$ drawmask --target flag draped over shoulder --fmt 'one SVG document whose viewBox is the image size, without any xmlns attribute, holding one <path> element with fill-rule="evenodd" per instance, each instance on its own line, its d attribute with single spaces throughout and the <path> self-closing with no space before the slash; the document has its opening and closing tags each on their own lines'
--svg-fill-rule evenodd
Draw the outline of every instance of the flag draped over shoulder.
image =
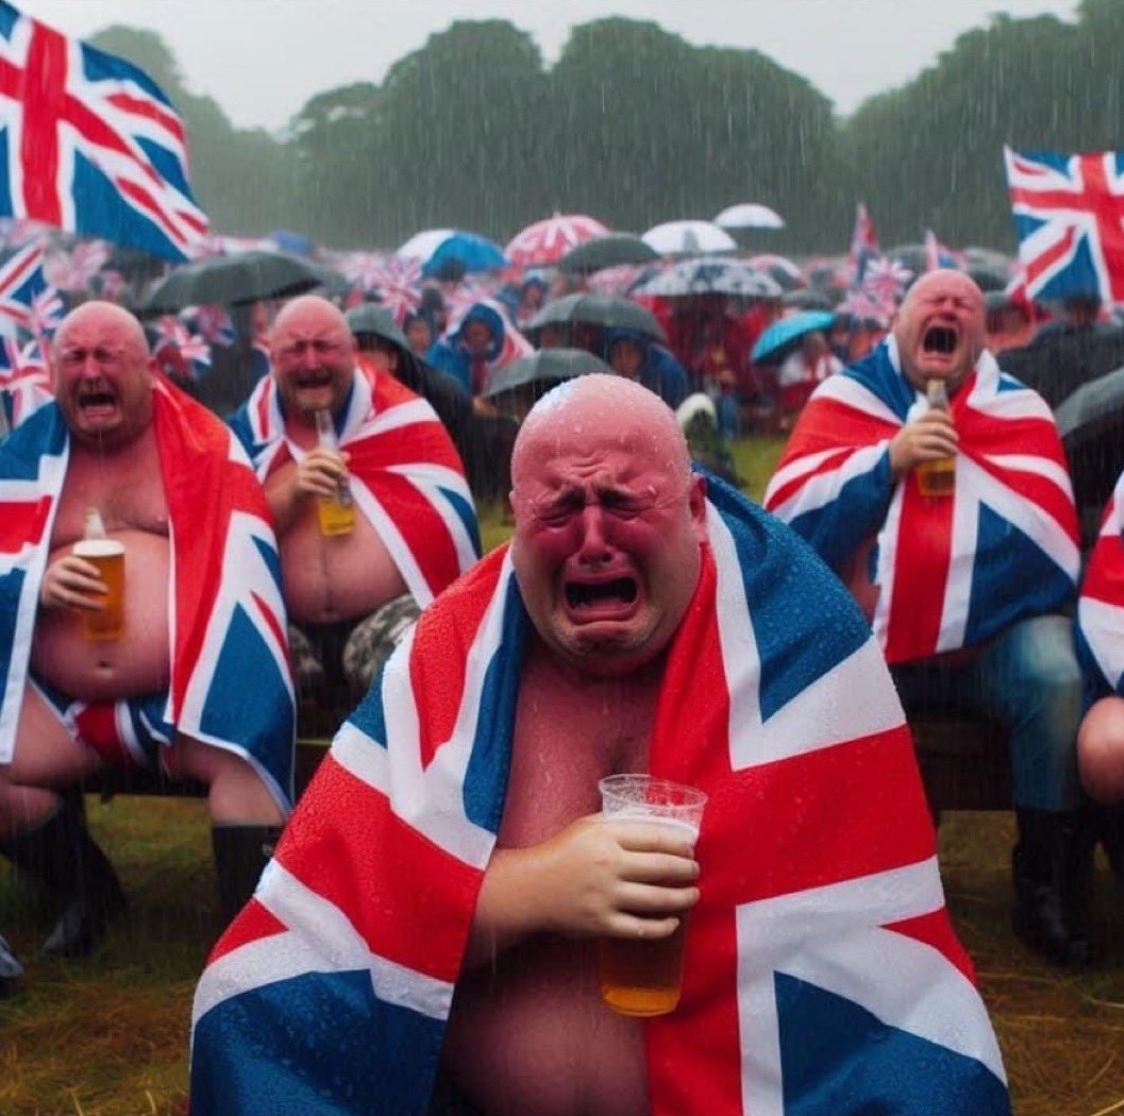
<svg viewBox="0 0 1124 1116">
<path fill-rule="evenodd" d="M 73 232 L 105 238 L 174 260 L 186 259 L 208 231 L 207 218 L 195 202 L 188 179 L 186 139 L 182 122 L 163 92 L 146 74 L 126 61 L 64 35 L 0 1 L 0 215 L 30 219 Z"/>
<path fill-rule="evenodd" d="M 1050 152 L 1020 153 L 1004 147 L 1004 159 L 1013 214 L 1019 242 L 1019 259 L 1027 296 L 1038 299 L 1063 299 L 1069 297 L 1097 297 L 1107 303 L 1124 301 L 1124 152 L 1116 151 L 1069 154 Z"/>
<path fill-rule="evenodd" d="M 168 510 L 173 576 L 169 587 L 171 684 L 165 717 L 179 732 L 244 756 L 257 771 L 281 807 L 287 810 L 292 799 L 295 702 L 288 655 L 279 561 L 265 498 L 248 461 L 231 433 L 211 412 L 160 380 L 155 384 L 153 419 Z M 46 567 L 53 523 L 66 472 L 70 436 L 60 408 L 52 402 L 38 409 L 0 445 L 0 762 L 10 761 L 25 683 L 41 581 Z"/>
<path fill-rule="evenodd" d="M 355 502 L 383 541 L 412 595 L 422 608 L 477 560 L 480 548 L 475 508 L 455 446 L 430 405 L 389 375 L 378 375 L 374 385 L 357 370 L 344 413 L 337 420 L 339 446 L 349 454 L 348 468 Z M 264 376 L 230 422 L 263 481 L 285 461 L 302 459 L 305 451 L 285 436 L 280 394 L 273 376 Z"/>
<path fill-rule="evenodd" d="M 682 1003 L 673 1014 L 644 1023 L 651 1106 L 655 1113 L 871 1112 L 992 1113 L 1008 1109 L 1000 1055 L 967 958 L 955 938 L 943 903 L 932 829 L 907 727 L 881 654 L 853 602 L 823 564 L 796 537 L 720 482 L 711 482 L 701 580 L 668 654 L 649 757 L 652 773 L 703 788 L 710 796 L 697 846 L 702 892 L 688 931 Z M 479 888 L 502 820 L 528 619 L 506 548 L 489 555 L 426 611 L 341 730 L 291 821 L 254 897 L 216 946 L 196 993 L 192 1051 L 191 1112 L 425 1113 Z"/>
<path fill-rule="evenodd" d="M 959 435 L 954 495 L 940 499 L 921 495 L 915 471 L 896 484 L 890 474 L 889 443 L 903 425 L 927 405 L 902 373 L 895 340 L 891 337 L 861 362 L 826 381 L 810 399 L 765 494 L 765 506 L 800 533 L 846 579 L 849 564 L 873 541 L 866 572 L 875 590 L 872 625 L 890 663 L 905 662 L 981 643 L 1016 620 L 1057 610 L 1072 599 L 1079 566 L 1078 528 L 1071 483 L 1051 411 L 1039 395 L 1000 371 L 990 353 L 982 353 L 973 372 L 951 399 L 950 411 Z"/>
<path fill-rule="evenodd" d="M 1101 527 L 1082 582 L 1077 611 L 1076 643 L 1086 678 L 1087 699 L 1092 699 L 1113 692 L 1124 696 L 1124 473 L 1118 480 L 1102 520 Z"/>
</svg>

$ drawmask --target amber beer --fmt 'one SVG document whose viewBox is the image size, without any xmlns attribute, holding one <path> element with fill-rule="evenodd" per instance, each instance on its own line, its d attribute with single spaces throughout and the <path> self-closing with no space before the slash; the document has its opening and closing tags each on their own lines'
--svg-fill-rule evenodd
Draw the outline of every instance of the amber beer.
<svg viewBox="0 0 1124 1116">
<path fill-rule="evenodd" d="M 604 937 L 599 942 L 599 975 L 602 998 L 609 1007 L 621 1014 L 640 1017 L 661 1015 L 673 1011 L 679 1003 L 687 916 L 681 914 L 679 924 L 673 935 L 663 939 L 638 940 Z M 697 789 L 643 775 L 619 775 L 600 780 L 603 820 L 674 826 L 689 835 L 693 842 L 697 836 L 707 795 Z"/>
<path fill-rule="evenodd" d="M 100 611 L 82 610 L 81 615 L 83 636 L 86 640 L 96 642 L 113 641 L 120 638 L 124 630 L 124 581 L 125 547 L 119 540 L 106 538 L 80 539 L 74 546 L 72 553 L 97 567 L 101 580 L 107 585 L 107 592 L 94 598 L 102 604 Z"/>
<path fill-rule="evenodd" d="M 349 482 L 346 477 L 338 481 L 336 493 L 331 498 L 318 500 L 318 524 L 321 536 L 332 536 L 350 533 L 356 526 L 356 513 Z M 315 412 L 319 446 L 334 452 L 340 451 L 331 412 L 325 408 Z"/>
<path fill-rule="evenodd" d="M 927 497 L 946 497 L 952 495 L 955 489 L 956 463 L 955 455 L 934 460 L 923 462 L 916 467 L 917 480 L 921 494 Z M 942 380 L 933 378 L 928 381 L 926 387 L 926 399 L 930 409 L 948 410 L 949 404 L 946 384 Z"/>
</svg>

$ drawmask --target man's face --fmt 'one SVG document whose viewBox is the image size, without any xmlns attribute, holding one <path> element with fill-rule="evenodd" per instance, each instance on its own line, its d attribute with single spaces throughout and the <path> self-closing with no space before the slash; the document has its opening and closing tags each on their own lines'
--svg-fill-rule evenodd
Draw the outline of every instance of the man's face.
<svg viewBox="0 0 1124 1116">
<path fill-rule="evenodd" d="M 479 319 L 471 319 L 464 326 L 462 335 L 466 348 L 474 355 L 483 355 L 491 344 L 492 338 L 492 333 L 487 323 Z"/>
<path fill-rule="evenodd" d="M 74 437 L 80 441 L 106 450 L 128 444 L 149 426 L 152 416 L 153 364 L 139 324 L 118 307 L 91 302 L 72 313 L 60 327 L 50 347 L 50 364 L 53 392 Z"/>
<path fill-rule="evenodd" d="M 650 663 L 667 647 L 685 612 L 698 582 L 705 516 L 704 482 L 687 472 L 686 457 L 667 427 L 637 426 L 621 435 L 619 417 L 615 421 L 603 403 L 596 409 L 576 406 L 536 430 L 517 459 L 512 497 L 516 523 L 512 554 L 515 572 L 530 618 L 549 649 L 570 665 L 587 674 L 617 677 Z"/>
<path fill-rule="evenodd" d="M 290 307 L 279 316 L 272 337 L 272 364 L 287 416 L 311 419 L 317 410 L 328 409 L 335 415 L 342 407 L 352 383 L 355 364 L 355 345 L 346 323 L 330 304 L 311 301 Z"/>
<path fill-rule="evenodd" d="M 611 348 L 609 363 L 614 372 L 629 379 L 635 380 L 639 378 L 644 355 L 642 349 L 634 342 L 630 340 L 617 340 Z"/>
<path fill-rule="evenodd" d="M 984 300 L 978 286 L 967 276 L 959 272 L 942 270 L 926 274 L 910 289 L 893 329 L 905 373 L 914 386 L 923 390 L 928 379 L 945 380 L 954 389 L 970 374 L 984 346 L 985 328 Z"/>
</svg>

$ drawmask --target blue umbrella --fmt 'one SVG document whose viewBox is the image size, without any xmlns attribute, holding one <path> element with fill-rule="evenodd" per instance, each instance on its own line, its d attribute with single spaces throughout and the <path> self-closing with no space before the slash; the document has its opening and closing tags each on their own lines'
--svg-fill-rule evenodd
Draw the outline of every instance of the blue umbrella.
<svg viewBox="0 0 1124 1116">
<path fill-rule="evenodd" d="M 776 321 L 763 331 L 753 348 L 751 358 L 754 362 L 765 363 L 775 362 L 785 355 L 785 350 L 795 342 L 810 332 L 829 329 L 834 321 L 834 314 L 826 311 L 805 311 Z"/>
<path fill-rule="evenodd" d="M 419 260 L 422 264 L 422 273 L 426 276 L 439 275 L 452 266 L 466 272 L 507 267 L 509 262 L 500 246 L 482 235 L 462 230 L 446 229 L 434 229 L 418 233 L 396 252 L 400 257 Z"/>
</svg>

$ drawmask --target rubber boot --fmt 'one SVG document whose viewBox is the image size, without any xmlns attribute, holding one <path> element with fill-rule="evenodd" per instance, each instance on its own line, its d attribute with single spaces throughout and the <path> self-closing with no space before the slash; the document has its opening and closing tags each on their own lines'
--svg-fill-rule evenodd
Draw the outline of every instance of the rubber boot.
<svg viewBox="0 0 1124 1116">
<path fill-rule="evenodd" d="M 1016 812 L 1019 839 L 1012 856 L 1015 897 L 1012 928 L 1020 940 L 1056 964 L 1076 967 L 1090 963 L 1090 951 L 1085 931 L 1085 919 L 1092 866 L 1093 842 L 1088 827 L 1081 824 L 1077 813 L 1058 813 L 1019 807 Z"/>
<path fill-rule="evenodd" d="M 110 862 L 91 836 L 80 813 L 70 805 L 63 804 L 45 820 L 34 827 L 0 843 L 0 850 L 22 871 L 41 884 L 63 903 L 63 911 L 40 951 L 47 955 L 80 958 L 88 956 L 100 945 L 110 922 L 126 911 L 127 903 L 122 887 Z"/>
<path fill-rule="evenodd" d="M 229 924 L 250 899 L 280 837 L 282 827 L 256 824 L 216 824 L 212 829 L 212 844 L 217 880 L 220 909 L 225 924 Z"/>
</svg>

